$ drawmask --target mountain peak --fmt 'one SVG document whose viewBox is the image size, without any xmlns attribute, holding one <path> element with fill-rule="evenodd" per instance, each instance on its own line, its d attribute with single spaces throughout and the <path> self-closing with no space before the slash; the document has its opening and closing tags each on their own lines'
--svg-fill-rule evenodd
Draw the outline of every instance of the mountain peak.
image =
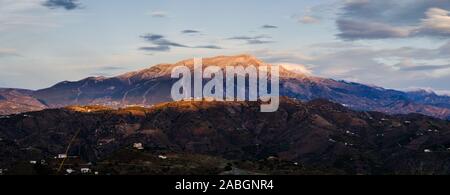
<svg viewBox="0 0 450 195">
<path fill-rule="evenodd" d="M 156 65 L 149 68 L 138 71 L 131 72 L 120 75 L 116 77 L 122 80 L 149 79 L 161 77 L 170 75 L 173 68 L 177 66 L 186 66 L 193 69 L 194 65 L 194 58 L 190 59 L 184 60 L 178 62 L 174 64 L 165 63 Z M 253 65 L 257 67 L 265 64 L 264 62 L 251 55 L 247 54 L 239 54 L 241 55 L 229 56 L 219 56 L 208 58 L 203 58 L 202 61 L 204 67 L 213 66 L 218 66 L 223 68 L 227 66 L 242 66 L 247 67 L 245 66 Z"/>
<path fill-rule="evenodd" d="M 254 56 L 247 54 L 239 54 L 241 55 L 227 56 L 219 56 L 208 58 L 203 58 L 202 61 L 204 66 L 217 66 L 221 67 L 232 66 L 236 66 L 240 65 L 245 66 L 251 65 L 258 66 L 265 64 L 264 62 L 258 59 Z M 189 67 L 193 66 L 194 62 L 194 59 L 187 59 L 189 60 L 184 60 L 175 64 L 176 65 L 185 65 Z"/>
<path fill-rule="evenodd" d="M 122 80 L 130 80 L 151 79 L 170 75 L 173 68 L 177 66 L 186 66 L 193 70 L 194 66 L 194 59 L 193 58 L 189 59 L 183 60 L 173 64 L 159 64 L 143 70 L 126 73 L 116 77 Z M 238 54 L 240 55 L 225 56 L 225 55 L 207 58 L 202 58 L 203 67 L 214 66 L 220 67 L 224 69 L 228 66 L 241 66 L 245 67 L 249 66 L 253 66 L 257 67 L 265 65 L 272 65 L 266 63 L 254 56 L 249 54 Z M 292 65 L 283 65 L 278 66 L 280 67 L 280 76 L 285 77 L 293 78 L 294 77 L 303 77 L 309 75 L 309 72 L 303 67 L 292 68 Z"/>
</svg>

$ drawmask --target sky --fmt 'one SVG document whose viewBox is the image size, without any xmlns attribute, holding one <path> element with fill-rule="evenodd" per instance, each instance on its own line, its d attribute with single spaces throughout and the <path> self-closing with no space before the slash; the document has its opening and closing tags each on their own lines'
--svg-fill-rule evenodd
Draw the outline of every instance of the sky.
<svg viewBox="0 0 450 195">
<path fill-rule="evenodd" d="M 313 75 L 403 90 L 428 89 L 443 94 L 450 94 L 450 1 L 446 0 L 287 0 L 280 1 L 272 0 L 150 0 L 0 0 L 0 87 L 36 89 L 45 88 L 64 80 L 74 81 L 92 76 L 112 76 L 149 67 L 161 63 L 173 63 L 184 59 L 222 55 L 252 54 L 268 63 L 278 64 L 283 63 L 307 68 Z"/>
</svg>

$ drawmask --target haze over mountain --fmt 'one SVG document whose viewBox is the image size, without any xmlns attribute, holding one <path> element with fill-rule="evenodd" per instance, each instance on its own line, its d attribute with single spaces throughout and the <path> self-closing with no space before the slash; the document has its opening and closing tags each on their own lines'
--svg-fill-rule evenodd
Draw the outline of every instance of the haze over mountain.
<svg viewBox="0 0 450 195">
<path fill-rule="evenodd" d="M 12 90 L 17 92 L 15 98 L 8 94 L 11 90 L 0 90 L 0 110 L 0 114 L 10 114 L 46 108 L 57 108 L 72 105 L 103 105 L 117 108 L 132 105 L 148 106 L 164 102 L 172 101 L 170 91 L 173 84 L 177 79 L 170 78 L 172 68 L 181 65 L 186 65 L 193 70 L 193 59 L 171 64 L 159 64 L 143 70 L 127 73 L 114 77 L 91 77 L 78 81 L 73 82 L 65 81 L 48 88 L 34 91 Z M 288 70 L 291 68 L 280 66 L 280 95 L 307 101 L 320 98 L 327 99 L 344 105 L 355 110 L 379 111 L 391 114 L 419 113 L 435 117 L 448 119 L 450 115 L 450 97 L 437 95 L 431 92 L 422 91 L 412 92 L 405 92 L 351 82 L 341 81 L 313 76 L 299 72 Z M 238 55 L 236 56 L 221 56 L 203 59 L 204 67 L 214 65 L 222 67 L 229 66 L 250 65 L 259 66 L 265 63 L 251 55 Z M 25 101 L 17 101 L 18 97 Z"/>
</svg>

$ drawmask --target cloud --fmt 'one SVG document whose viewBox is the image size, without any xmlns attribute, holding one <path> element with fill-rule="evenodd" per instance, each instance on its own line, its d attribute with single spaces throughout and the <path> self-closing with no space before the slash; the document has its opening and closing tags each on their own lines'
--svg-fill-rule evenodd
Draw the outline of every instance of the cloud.
<svg viewBox="0 0 450 195">
<path fill-rule="evenodd" d="M 265 25 L 261 26 L 261 28 L 266 29 L 274 29 L 278 28 L 278 26 L 270 25 Z"/>
<path fill-rule="evenodd" d="M 165 52 L 170 51 L 172 47 L 181 48 L 186 48 L 207 49 L 223 49 L 219 46 L 213 45 L 190 46 L 174 42 L 166 39 L 163 35 L 155 34 L 147 34 L 142 36 L 141 37 L 141 38 L 148 42 L 152 43 L 155 46 L 152 46 L 140 47 L 139 50 L 147 51 L 160 52 Z"/>
<path fill-rule="evenodd" d="M 57 26 L 56 17 L 58 17 L 53 14 L 48 12 L 48 9 L 42 5 L 43 0 L 0 0 L 0 31 L 19 30 L 24 30 L 24 28 L 37 28 L 35 27 L 49 28 Z"/>
<path fill-rule="evenodd" d="M 203 46 L 196 46 L 193 48 L 208 49 L 224 49 L 222 47 L 214 45 L 205 45 Z"/>
<path fill-rule="evenodd" d="M 181 31 L 182 34 L 197 34 L 201 33 L 201 32 L 197 30 L 188 29 L 186 30 Z"/>
<path fill-rule="evenodd" d="M 3 57 L 18 56 L 19 56 L 19 54 L 15 49 L 1 48 L 0 49 L 0 58 Z"/>
<path fill-rule="evenodd" d="M 385 0 L 346 0 L 344 4 L 341 9 L 340 18 L 351 18 L 355 19 L 358 18 L 362 20 L 369 20 L 374 22 L 378 22 L 394 24 L 399 25 L 413 25 L 419 23 L 421 19 L 426 17 L 426 12 L 431 8 L 450 9 L 450 1 L 440 0 L 401 0 L 397 1 Z"/>
<path fill-rule="evenodd" d="M 341 6 L 342 6 L 342 1 L 344 0 L 332 0 L 334 1 L 319 2 L 319 0 L 317 4 L 311 6 L 307 6 L 302 10 L 298 13 L 291 15 L 290 18 L 294 20 L 296 22 L 302 24 L 317 24 L 321 22 L 321 21 L 330 20 L 335 20 L 336 18 L 336 14 Z"/>
<path fill-rule="evenodd" d="M 386 56 L 384 57 L 394 56 L 398 58 L 412 59 L 425 60 L 450 60 L 450 54 L 449 56 L 450 50 L 450 41 L 448 41 L 448 42 L 437 48 L 433 49 L 428 49 L 409 47 L 403 47 L 391 49 L 378 50 L 376 53 L 380 56 Z"/>
<path fill-rule="evenodd" d="M 300 62 L 305 63 L 306 63 L 315 59 L 313 57 L 298 51 L 279 51 L 281 50 L 276 51 L 265 49 L 263 50 L 258 50 L 252 53 L 254 54 L 254 55 L 263 60 L 266 62 L 275 64 L 280 63 L 288 63 L 295 64 Z"/>
<path fill-rule="evenodd" d="M 167 13 L 163 11 L 154 11 L 150 13 L 151 16 L 155 18 L 164 18 L 168 16 L 168 13 Z"/>
<path fill-rule="evenodd" d="M 237 40 L 246 41 L 247 44 L 251 45 L 264 44 L 273 43 L 275 42 L 270 39 L 273 38 L 267 35 L 260 35 L 258 36 L 237 36 L 228 38 L 228 40 Z"/>
<path fill-rule="evenodd" d="M 411 86 L 432 86 L 437 89 L 448 89 L 448 84 L 450 81 L 450 57 L 449 52 L 450 46 L 450 42 L 445 43 L 439 47 L 433 48 L 400 47 L 388 49 L 381 49 L 368 45 L 364 45 L 353 42 L 338 42 L 334 43 L 320 44 L 307 46 L 300 50 L 274 50 L 266 49 L 253 52 L 254 55 L 269 63 L 275 64 L 284 62 L 298 64 L 303 64 L 317 76 L 339 80 L 344 80 L 376 85 L 391 88 L 401 89 Z"/>
<path fill-rule="evenodd" d="M 419 34 L 431 34 L 439 36 L 450 36 L 450 12 L 446 10 L 438 8 L 430 8 L 426 13 L 426 18 L 422 19 L 421 28 L 419 31 Z"/>
<path fill-rule="evenodd" d="M 320 22 L 321 21 L 317 18 L 312 16 L 304 16 L 298 19 L 299 24 L 300 23 L 305 24 L 315 24 Z"/>
<path fill-rule="evenodd" d="M 153 34 L 147 34 L 140 37 L 147 41 L 152 43 L 160 48 L 169 47 L 184 47 L 184 48 L 188 47 L 188 46 L 174 42 L 167 40 L 163 35 Z"/>
<path fill-rule="evenodd" d="M 310 45 L 309 48 L 326 50 L 330 50 L 335 51 L 341 49 L 350 49 L 359 48 L 363 48 L 366 46 L 359 44 L 354 43 L 356 42 L 324 42 L 322 43 L 318 43 Z"/>
<path fill-rule="evenodd" d="M 140 47 L 139 50 L 148 51 L 157 51 L 159 52 L 170 51 L 170 47 L 168 46 L 154 46 L 152 47 Z"/>
<path fill-rule="evenodd" d="M 450 65 L 415 65 L 417 66 L 409 67 L 404 67 L 400 69 L 403 71 L 427 71 L 432 70 L 449 69 L 450 67 Z"/>
<path fill-rule="evenodd" d="M 429 65 L 421 63 L 417 64 L 412 61 L 413 60 L 407 59 L 395 65 L 393 65 L 401 71 L 429 71 L 445 69 L 450 69 L 450 64 L 444 65 Z"/>
<path fill-rule="evenodd" d="M 247 43 L 251 45 L 265 44 L 274 43 L 274 41 L 265 40 L 253 39 L 249 39 L 251 40 L 247 40 Z"/>
<path fill-rule="evenodd" d="M 398 1 L 382 0 L 373 1 L 365 0 L 346 0 L 336 21 L 340 33 L 337 34 L 338 37 L 347 40 L 370 39 L 403 38 L 421 37 L 441 37 L 450 38 L 450 17 L 449 13 L 450 7 L 450 1 L 440 0 L 402 0 Z"/>
<path fill-rule="evenodd" d="M 98 70 L 105 71 L 113 71 L 122 70 L 126 69 L 124 67 L 116 66 L 106 66 L 98 68 Z"/>
<path fill-rule="evenodd" d="M 62 8 L 66 10 L 70 10 L 79 9 L 81 8 L 80 2 L 79 4 L 78 0 L 46 0 L 46 1 L 42 3 L 42 5 L 51 9 L 55 9 Z"/>
<path fill-rule="evenodd" d="M 337 20 L 337 25 L 340 32 L 337 36 L 341 38 L 346 40 L 367 39 L 372 39 L 395 38 L 402 38 L 409 37 L 411 32 L 407 29 L 399 27 L 395 27 L 388 24 L 383 23 L 358 21 L 345 19 Z"/>
</svg>

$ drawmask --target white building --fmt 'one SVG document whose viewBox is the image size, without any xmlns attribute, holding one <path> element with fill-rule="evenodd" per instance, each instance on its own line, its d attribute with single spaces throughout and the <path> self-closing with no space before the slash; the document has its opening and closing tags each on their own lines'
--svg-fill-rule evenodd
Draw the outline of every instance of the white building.
<svg viewBox="0 0 450 195">
<path fill-rule="evenodd" d="M 58 159 L 63 159 L 67 158 L 67 154 L 58 154 Z"/>
<path fill-rule="evenodd" d="M 75 170 L 68 168 L 70 169 L 66 169 L 66 172 L 69 174 L 71 174 L 75 172 Z"/>
<path fill-rule="evenodd" d="M 140 150 L 143 150 L 144 148 L 142 143 L 134 143 L 133 146 L 133 148 Z"/>
<path fill-rule="evenodd" d="M 80 171 L 82 174 L 87 174 L 91 172 L 91 169 L 89 168 L 81 168 Z"/>
</svg>

